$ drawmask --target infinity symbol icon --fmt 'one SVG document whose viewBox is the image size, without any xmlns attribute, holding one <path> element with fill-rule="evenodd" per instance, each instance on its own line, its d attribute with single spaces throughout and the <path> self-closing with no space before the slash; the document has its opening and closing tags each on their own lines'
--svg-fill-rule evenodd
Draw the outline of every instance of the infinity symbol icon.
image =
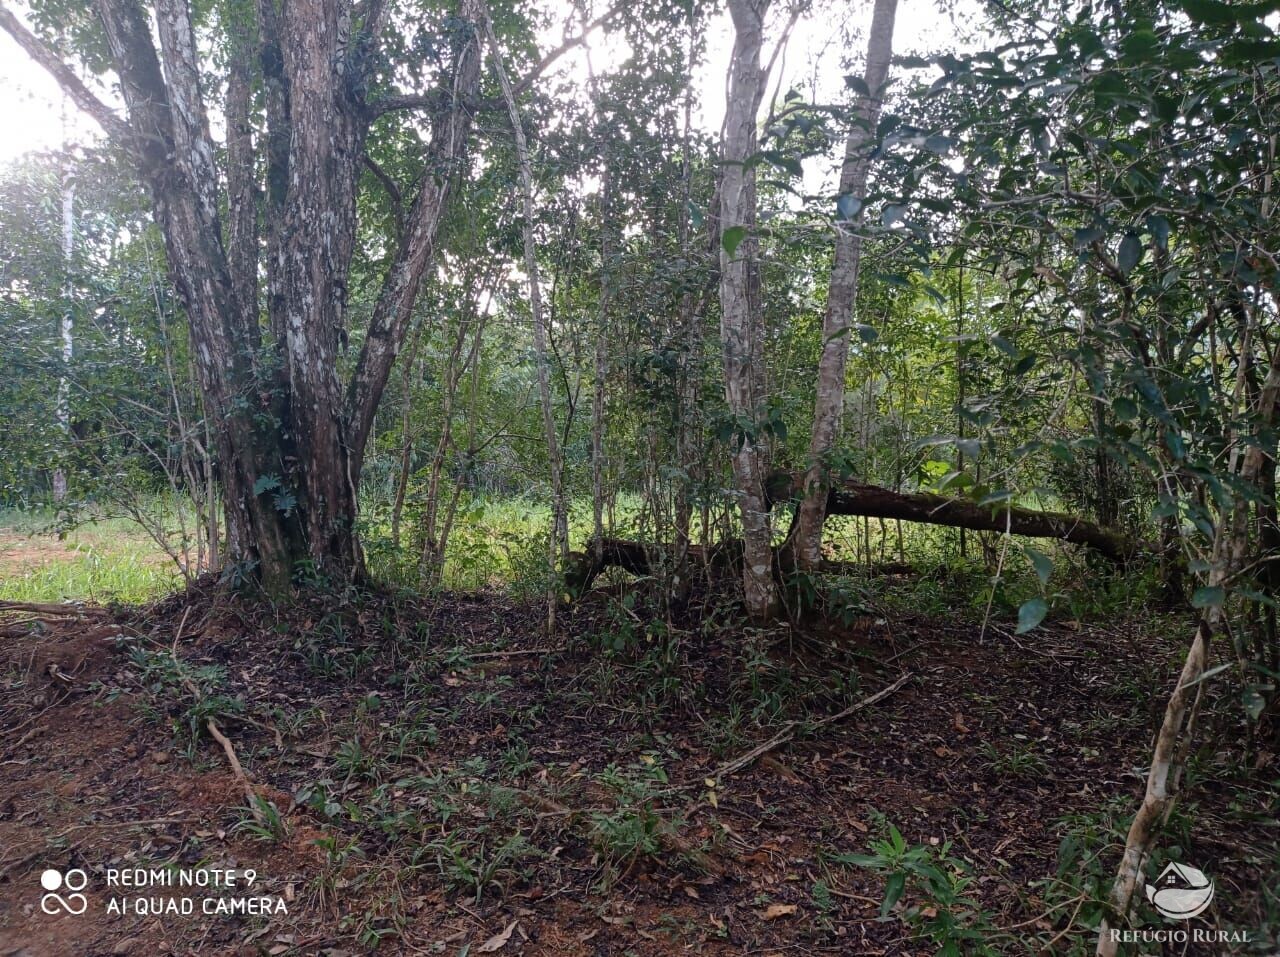
<svg viewBox="0 0 1280 957">
<path fill-rule="evenodd" d="M 63 874 L 55 869 L 46 869 L 41 876 L 42 887 L 49 892 L 42 896 L 40 904 L 43 912 L 49 915 L 55 915 L 64 911 L 72 915 L 84 914 L 88 904 L 86 896 L 78 892 L 87 885 L 87 875 L 82 869 L 72 869 Z M 56 892 L 63 887 L 70 892 L 65 898 Z"/>
</svg>

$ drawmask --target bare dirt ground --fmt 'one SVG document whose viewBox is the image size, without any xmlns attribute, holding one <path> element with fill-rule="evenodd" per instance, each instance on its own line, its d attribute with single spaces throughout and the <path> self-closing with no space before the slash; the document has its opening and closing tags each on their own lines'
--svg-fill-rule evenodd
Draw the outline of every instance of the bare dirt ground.
<svg viewBox="0 0 1280 957">
<path fill-rule="evenodd" d="M 11 612 L 0 630 L 0 955 L 233 954 L 667 955 L 936 954 L 950 938 L 960 953 L 1085 952 L 1097 888 L 1114 869 L 1118 837 L 1140 791 L 1151 731 L 1181 654 L 1178 628 L 1062 624 L 1022 637 L 965 622 L 862 616 L 838 627 L 745 632 L 708 599 L 661 623 L 597 592 L 568 610 L 554 645 L 538 635 L 542 609 L 486 594 L 412 601 L 385 596 L 313 600 L 284 612 L 204 587 L 144 609 L 66 619 Z M 1264 888 L 1275 885 L 1280 848 L 1273 758 L 1258 748 L 1247 784 L 1209 751 L 1195 765 L 1194 789 L 1165 842 L 1216 879 L 1217 901 L 1200 926 L 1251 929 L 1255 941 L 1235 953 L 1277 953 Z M 944 888 L 913 878 L 887 917 L 881 918 L 887 876 L 846 859 L 892 839 L 891 824 L 943 880 Z M 203 868 L 254 870 L 254 883 L 224 889 L 108 886 L 109 870 L 159 870 L 175 882 Z M 84 870 L 85 913 L 45 913 L 42 872 Z M 229 742 L 259 798 L 256 821 L 226 753 L 209 731 L 209 718 Z M 285 914 L 225 913 L 217 901 L 262 897 Z M 900 680 L 896 690 L 874 703 L 828 720 Z M 760 746 L 789 731 L 794 737 L 753 756 Z M 1224 953 L 1191 945 L 1168 953 Z"/>
<path fill-rule="evenodd" d="M 64 544 L 49 536 L 34 537 L 17 535 L 0 531 L 0 579 L 31 571 L 61 561 L 67 560 L 69 550 Z"/>
</svg>

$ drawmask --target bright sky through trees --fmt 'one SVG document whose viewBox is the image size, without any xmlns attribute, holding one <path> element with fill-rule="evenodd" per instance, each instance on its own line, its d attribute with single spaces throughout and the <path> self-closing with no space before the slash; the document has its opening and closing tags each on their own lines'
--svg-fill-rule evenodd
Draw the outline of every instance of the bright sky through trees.
<svg viewBox="0 0 1280 957">
<path fill-rule="evenodd" d="M 6 163 L 28 152 L 55 149 L 66 139 L 74 142 L 98 136 L 96 127 L 69 107 L 65 112 L 57 84 L 6 35 L 0 35 L 0 163 Z M 816 81 L 820 91 L 837 92 L 842 73 L 838 60 L 841 44 L 823 39 L 833 36 L 833 5 L 824 3 L 819 10 L 801 18 L 793 29 L 785 57 L 779 59 L 785 72 L 781 92 L 792 86 L 810 89 Z M 932 0 L 908 0 L 901 7 L 897 32 L 901 51 L 911 53 L 943 50 L 955 45 L 956 31 L 953 18 L 968 16 L 941 12 Z M 733 37 L 726 11 L 712 22 L 708 56 L 699 71 L 697 123 L 707 129 L 717 129 L 724 110 L 724 76 Z M 557 72 L 561 75 L 571 74 L 581 84 L 587 81 L 586 57 L 580 49 L 566 55 Z M 594 68 L 606 72 L 610 69 L 609 58 L 619 51 L 603 46 L 599 29 L 592 38 Z M 864 34 L 871 4 L 850 4 L 849 28 Z M 545 31 L 543 47 L 554 47 L 565 33 L 563 25 Z M 964 12 L 973 6 L 968 0 L 953 6 Z M 113 102 L 118 99 L 99 87 L 103 98 Z M 569 23 L 569 35 L 574 35 L 574 24 Z M 550 6 L 563 7 L 564 3 L 554 2 Z"/>
</svg>

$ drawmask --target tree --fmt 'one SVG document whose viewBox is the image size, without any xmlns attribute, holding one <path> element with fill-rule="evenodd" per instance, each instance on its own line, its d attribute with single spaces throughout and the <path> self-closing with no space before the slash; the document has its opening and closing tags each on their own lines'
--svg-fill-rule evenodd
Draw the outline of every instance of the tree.
<svg viewBox="0 0 1280 957">
<path fill-rule="evenodd" d="M 534 233 L 534 192 L 531 162 L 523 125 L 513 89 L 499 52 L 491 23 L 486 12 L 485 28 L 494 57 L 494 62 L 512 126 L 520 181 L 523 218 L 521 231 L 524 266 L 528 280 L 529 304 L 533 322 L 533 336 L 543 433 L 546 440 L 552 492 L 552 522 L 548 556 L 549 565 L 554 569 L 558 562 L 567 557 L 568 547 L 567 501 L 564 487 L 563 462 L 552 402 L 547 324 L 543 304 Z M 547 633 L 552 636 L 555 630 L 557 596 L 554 584 L 548 591 Z"/>
<path fill-rule="evenodd" d="M 228 57 L 226 166 L 220 171 L 206 108 L 210 70 L 187 0 L 156 0 L 150 13 L 136 0 L 98 0 L 99 28 L 128 113 L 124 120 L 94 95 L 52 47 L 1 6 L 0 25 L 61 84 L 70 99 L 127 152 L 150 194 L 153 214 L 164 238 L 171 281 L 188 316 L 205 414 L 215 421 L 229 560 L 274 592 L 287 590 L 300 563 L 333 580 L 355 580 L 363 567 L 355 526 L 360 470 L 378 404 L 406 333 L 414 301 L 434 253 L 437 224 L 464 155 L 479 79 L 478 1 L 462 0 L 458 20 L 442 23 L 443 68 L 432 91 L 402 94 L 389 88 L 380 66 L 380 42 L 392 11 L 376 0 L 352 5 L 340 0 L 262 0 L 251 10 L 229 2 L 216 8 Z M 377 296 L 358 359 L 345 390 L 337 373 L 347 332 L 347 285 L 356 242 L 356 194 L 370 128 L 391 111 L 427 108 L 430 114 L 429 161 Z M 252 88 L 261 88 L 266 128 L 255 144 Z M 264 145 L 264 162 L 258 163 L 254 147 Z"/>
<path fill-rule="evenodd" d="M 729 0 L 735 38 L 729 69 L 725 120 L 721 154 L 720 219 L 721 233 L 720 270 L 721 329 L 727 407 L 734 424 L 731 455 L 744 540 L 744 596 L 747 613 L 757 619 L 772 617 L 778 611 L 778 596 L 773 574 L 772 525 L 765 490 L 764 433 L 761 428 L 765 401 L 764 336 L 759 284 L 755 158 L 758 144 L 757 117 L 767 77 L 760 61 L 763 38 L 763 22 L 770 0 Z"/>
<path fill-rule="evenodd" d="M 849 336 L 856 303 L 863 241 L 857 231 L 866 201 L 866 189 L 891 56 L 897 0 L 875 0 L 868 42 L 866 63 L 853 112 L 840 175 L 833 259 L 822 332 L 823 342 L 818 368 L 814 411 L 804 495 L 800 503 L 791 548 L 797 566 L 814 569 L 821 562 L 821 545 L 829 484 L 827 459 L 839 436 L 845 397 Z"/>
</svg>

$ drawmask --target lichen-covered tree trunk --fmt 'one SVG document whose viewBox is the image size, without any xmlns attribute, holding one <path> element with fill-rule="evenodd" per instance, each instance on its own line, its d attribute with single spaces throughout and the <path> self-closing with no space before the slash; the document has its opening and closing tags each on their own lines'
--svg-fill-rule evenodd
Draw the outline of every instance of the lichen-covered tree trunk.
<svg viewBox="0 0 1280 957">
<path fill-rule="evenodd" d="M 379 2 L 354 6 L 338 0 L 261 0 L 239 12 L 246 20 L 229 25 L 225 152 L 212 139 L 205 103 L 210 91 L 189 0 L 94 0 L 127 112 L 123 119 L 85 87 L 75 71 L 0 4 L 0 29 L 6 30 L 129 155 L 150 193 L 154 217 L 163 235 L 171 280 L 188 317 L 197 376 L 206 415 L 213 423 L 226 529 L 226 558 L 274 593 L 288 590 L 300 565 L 330 581 L 351 581 L 363 573 L 356 527 L 359 472 L 373 419 L 433 255 L 436 230 L 467 141 L 479 78 L 479 0 L 461 0 L 448 83 L 431 97 L 390 97 L 373 105 L 365 100 L 387 9 Z M 425 103 L 433 108 L 429 174 L 422 178 L 380 289 L 366 338 L 348 388 L 338 380 L 349 270 L 355 244 L 357 180 L 369 125 L 388 109 L 415 108 Z M 266 162 L 258 163 L 250 124 L 254 87 L 260 88 L 267 127 L 260 139 Z M 257 205 L 264 195 L 265 261 L 260 254 Z"/>
<path fill-rule="evenodd" d="M 726 402 L 736 424 L 731 455 L 744 539 L 744 596 L 747 613 L 758 620 L 774 616 L 779 606 L 772 565 L 772 526 L 765 491 L 764 437 L 758 426 L 764 406 L 761 319 L 758 284 L 758 241 L 755 235 L 756 216 L 755 167 L 749 161 L 757 152 L 757 115 L 766 77 L 760 62 L 764 18 L 770 0 L 731 0 L 729 6 L 736 35 L 729 70 L 726 111 L 722 147 L 720 286 L 722 343 Z"/>
<path fill-rule="evenodd" d="M 823 346 L 818 367 L 814 414 L 806 485 L 790 547 L 797 566 L 814 569 L 821 563 L 821 546 L 829 483 L 827 459 L 839 435 L 845 392 L 845 375 L 852 318 L 856 303 L 862 244 L 857 228 L 861 220 L 871 158 L 890 60 L 897 0 L 875 0 L 864 74 L 865 89 L 856 101 L 841 171 L 834 253 L 823 325 Z"/>
</svg>

